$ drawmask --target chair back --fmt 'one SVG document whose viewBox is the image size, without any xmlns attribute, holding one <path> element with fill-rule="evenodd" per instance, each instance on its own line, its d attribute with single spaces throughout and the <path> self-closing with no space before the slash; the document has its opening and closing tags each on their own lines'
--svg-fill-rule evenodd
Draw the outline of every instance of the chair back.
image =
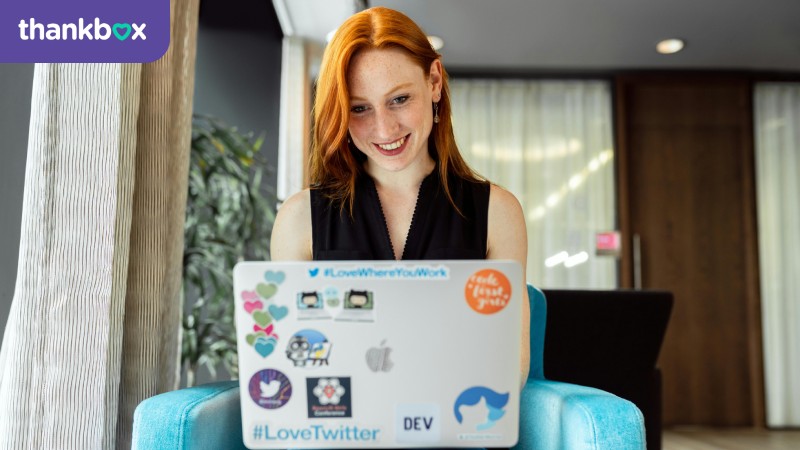
<svg viewBox="0 0 800 450">
<path fill-rule="evenodd" d="M 542 291 L 528 283 L 527 287 L 530 306 L 530 356 L 529 379 L 544 379 L 543 363 L 544 359 L 544 345 L 546 325 L 547 309 L 547 304 L 546 299 Z"/>
</svg>

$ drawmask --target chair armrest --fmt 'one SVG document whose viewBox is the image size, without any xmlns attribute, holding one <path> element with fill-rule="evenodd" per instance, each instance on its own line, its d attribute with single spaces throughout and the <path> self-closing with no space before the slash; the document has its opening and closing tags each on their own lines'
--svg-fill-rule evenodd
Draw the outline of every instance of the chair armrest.
<svg viewBox="0 0 800 450">
<path fill-rule="evenodd" d="M 599 389 L 560 382 L 540 379 L 529 379 L 521 395 L 520 440 L 515 448 L 545 450 L 645 450 L 645 433 L 642 413 L 633 403 Z"/>
<path fill-rule="evenodd" d="M 132 450 L 210 450 L 229 449 L 233 450 L 246 449 L 243 443 L 238 381 L 226 381 L 163 393 L 145 400 L 138 405 L 134 413 Z"/>
</svg>

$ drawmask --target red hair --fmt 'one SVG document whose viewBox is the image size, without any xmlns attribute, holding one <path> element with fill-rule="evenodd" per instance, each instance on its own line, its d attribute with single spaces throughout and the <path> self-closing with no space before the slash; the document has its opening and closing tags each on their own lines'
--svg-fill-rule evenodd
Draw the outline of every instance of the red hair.
<svg viewBox="0 0 800 450">
<path fill-rule="evenodd" d="M 316 87 L 316 95 L 313 112 L 314 122 L 310 160 L 310 181 L 313 188 L 323 189 L 342 207 L 346 201 L 352 210 L 357 179 L 363 170 L 361 166 L 362 154 L 348 143 L 348 126 L 350 118 L 350 97 L 347 76 L 351 60 L 361 50 L 372 49 L 401 48 L 429 75 L 432 63 L 441 57 L 432 47 L 425 33 L 407 16 L 397 11 L 383 7 L 374 7 L 353 15 L 340 26 L 325 50 Z M 448 81 L 446 72 L 442 67 L 442 87 L 441 98 L 438 104 L 439 122 L 434 125 L 428 140 L 431 157 L 438 162 L 440 180 L 448 199 L 459 210 L 453 202 L 448 185 L 448 173 L 470 181 L 485 182 L 464 161 L 456 145 L 452 127 Z"/>
</svg>

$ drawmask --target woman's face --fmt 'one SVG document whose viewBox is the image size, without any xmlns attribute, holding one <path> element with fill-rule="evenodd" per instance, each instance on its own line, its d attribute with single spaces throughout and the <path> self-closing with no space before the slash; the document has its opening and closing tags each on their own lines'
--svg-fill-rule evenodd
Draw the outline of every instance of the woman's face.
<svg viewBox="0 0 800 450">
<path fill-rule="evenodd" d="M 427 143 L 433 124 L 432 102 L 439 102 L 442 82 L 440 62 L 435 60 L 428 72 L 424 71 L 401 49 L 391 48 L 379 50 L 373 49 L 361 51 L 352 59 L 348 75 L 348 82 L 350 93 L 350 113 L 349 132 L 354 145 L 368 157 L 368 169 L 379 169 L 394 172 L 429 161 Z"/>
</svg>

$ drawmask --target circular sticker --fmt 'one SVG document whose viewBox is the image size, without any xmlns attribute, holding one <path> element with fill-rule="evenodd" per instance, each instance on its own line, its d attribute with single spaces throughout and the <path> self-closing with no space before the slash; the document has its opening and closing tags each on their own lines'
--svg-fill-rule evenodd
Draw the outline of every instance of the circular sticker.
<svg viewBox="0 0 800 450">
<path fill-rule="evenodd" d="M 290 399 L 292 394 L 292 386 L 289 380 L 284 374 L 277 370 L 271 369 L 265 369 L 256 373 L 251 377 L 248 387 L 249 393 L 254 402 L 259 406 L 266 409 L 276 409 L 281 407 L 287 403 Z"/>
<path fill-rule="evenodd" d="M 501 272 L 494 269 L 484 269 L 475 273 L 468 278 L 465 288 L 465 298 L 469 306 L 475 311 L 482 314 L 493 314 L 498 312 L 505 308 L 510 301 L 511 297 L 511 284 L 507 277 Z"/>
<path fill-rule="evenodd" d="M 286 350 L 287 358 L 292 361 L 295 367 L 311 367 L 328 366 L 332 343 L 322 334 L 318 331 L 311 329 L 304 329 L 294 334 L 289 340 Z"/>
</svg>

